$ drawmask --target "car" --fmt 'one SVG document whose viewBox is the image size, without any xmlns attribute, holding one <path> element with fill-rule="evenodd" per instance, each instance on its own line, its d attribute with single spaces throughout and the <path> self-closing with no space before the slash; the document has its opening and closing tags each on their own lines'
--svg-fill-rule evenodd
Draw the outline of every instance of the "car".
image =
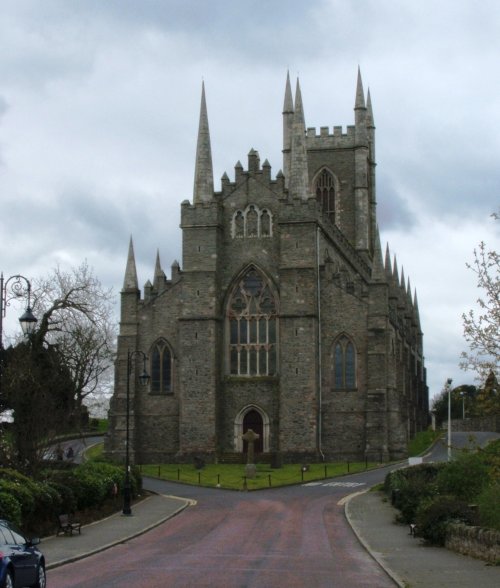
<svg viewBox="0 0 500 588">
<path fill-rule="evenodd" d="M 39 538 L 28 539 L 13 525 L 6 520 L 0 519 L 0 588 L 23 588 L 27 587 L 40 588 L 46 588 L 45 558 L 36 546 L 41 542 Z"/>
</svg>

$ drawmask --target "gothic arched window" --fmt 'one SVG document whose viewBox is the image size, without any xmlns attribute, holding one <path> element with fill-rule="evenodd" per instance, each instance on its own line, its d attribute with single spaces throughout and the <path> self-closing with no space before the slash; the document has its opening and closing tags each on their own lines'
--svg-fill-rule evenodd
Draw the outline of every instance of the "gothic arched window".
<svg viewBox="0 0 500 588">
<path fill-rule="evenodd" d="M 234 236 L 237 237 L 243 237 L 244 235 L 244 217 L 242 211 L 238 211 L 235 213 L 234 222 Z"/>
<path fill-rule="evenodd" d="M 229 353 L 228 370 L 231 375 L 245 376 L 249 377 L 258 376 L 275 375 L 277 371 L 276 361 L 277 355 L 277 318 L 276 303 L 268 282 L 253 266 L 239 279 L 232 292 L 227 305 L 227 317 L 229 333 Z"/>
<path fill-rule="evenodd" d="M 335 389 L 352 389 L 356 387 L 356 355 L 354 346 L 351 340 L 343 334 L 334 344 L 333 363 L 333 381 Z"/>
<path fill-rule="evenodd" d="M 154 344 L 150 354 L 151 368 L 151 392 L 160 394 L 172 392 L 172 355 L 166 341 L 160 340 Z"/>
<path fill-rule="evenodd" d="M 335 180 L 333 175 L 327 170 L 323 169 L 316 181 L 316 196 L 317 200 L 320 205 L 323 214 L 327 215 L 333 224 L 335 221 Z"/>
</svg>

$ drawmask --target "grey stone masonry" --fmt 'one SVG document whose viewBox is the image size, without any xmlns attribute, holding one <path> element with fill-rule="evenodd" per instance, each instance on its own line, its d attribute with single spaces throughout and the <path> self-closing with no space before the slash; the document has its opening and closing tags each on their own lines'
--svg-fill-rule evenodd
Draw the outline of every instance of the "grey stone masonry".
<svg viewBox="0 0 500 588">
<path fill-rule="evenodd" d="M 181 202 L 182 263 L 172 262 L 170 280 L 162 269 L 158 252 L 151 277 L 140 294 L 131 240 L 125 270 L 113 396 L 110 408 L 110 427 L 105 452 L 117 462 L 124 459 L 126 410 L 126 360 L 128 350 L 145 352 L 152 382 L 143 390 L 131 382 L 131 457 L 137 462 L 188 461 L 198 457 L 214 461 L 245 450 L 244 435 L 250 428 L 257 435 L 255 459 L 298 460 L 366 459 L 385 461 L 406 456 L 408 440 L 428 423 L 428 395 L 418 303 L 387 248 L 383 260 L 376 218 L 375 129 L 370 95 L 365 99 L 361 76 L 358 72 L 353 125 L 306 129 L 299 82 L 293 98 L 288 75 L 283 108 L 283 171 L 273 176 L 271 165 L 252 147 L 246 168 L 238 160 L 232 179 L 224 172 L 219 192 L 214 190 L 210 136 L 204 86 L 202 92 L 193 199 Z"/>
</svg>

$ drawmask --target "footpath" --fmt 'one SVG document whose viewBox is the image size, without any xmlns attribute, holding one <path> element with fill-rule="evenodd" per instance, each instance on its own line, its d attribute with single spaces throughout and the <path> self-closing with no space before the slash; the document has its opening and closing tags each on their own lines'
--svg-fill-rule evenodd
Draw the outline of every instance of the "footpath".
<svg viewBox="0 0 500 588">
<path fill-rule="evenodd" d="M 385 570 L 395 583 L 402 588 L 498 588 L 500 584 L 500 567 L 488 566 L 485 562 L 457 554 L 445 549 L 424 546 L 419 539 L 411 536 L 406 526 L 395 524 L 396 510 L 376 492 L 366 492 L 355 496 L 345 502 L 346 517 L 360 541 L 371 555 Z M 81 559 L 133 538 L 146 532 L 174 516 L 191 504 L 189 500 L 157 494 L 151 496 L 132 506 L 133 516 L 117 514 L 82 528 L 82 535 L 52 537 L 44 539 L 40 547 L 45 555 L 48 569 Z"/>
</svg>

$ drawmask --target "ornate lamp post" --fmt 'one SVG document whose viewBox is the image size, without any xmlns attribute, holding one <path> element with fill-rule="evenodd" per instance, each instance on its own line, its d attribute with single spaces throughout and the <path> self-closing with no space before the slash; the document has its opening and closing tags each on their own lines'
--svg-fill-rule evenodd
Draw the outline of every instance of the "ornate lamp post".
<svg viewBox="0 0 500 588">
<path fill-rule="evenodd" d="M 14 275 L 5 280 L 2 272 L 0 276 L 0 349 L 3 349 L 3 320 L 6 315 L 6 309 L 9 305 L 11 300 L 27 296 L 27 309 L 19 319 L 24 335 L 28 336 L 32 334 L 36 327 L 37 319 L 33 314 L 30 306 L 31 284 L 28 279 L 21 275 Z"/>
<path fill-rule="evenodd" d="M 142 357 L 143 361 L 143 372 L 138 378 L 141 385 L 145 386 L 148 384 L 150 377 L 146 369 L 146 365 L 147 357 L 143 351 L 132 351 L 128 350 L 127 355 L 127 374 L 126 397 L 126 444 L 125 467 L 125 479 L 123 496 L 124 498 L 122 514 L 125 515 L 131 515 L 131 495 L 130 472 L 129 447 L 130 435 L 130 430 L 129 426 L 130 420 L 130 379 L 132 371 L 132 359 L 136 356 Z"/>
</svg>

